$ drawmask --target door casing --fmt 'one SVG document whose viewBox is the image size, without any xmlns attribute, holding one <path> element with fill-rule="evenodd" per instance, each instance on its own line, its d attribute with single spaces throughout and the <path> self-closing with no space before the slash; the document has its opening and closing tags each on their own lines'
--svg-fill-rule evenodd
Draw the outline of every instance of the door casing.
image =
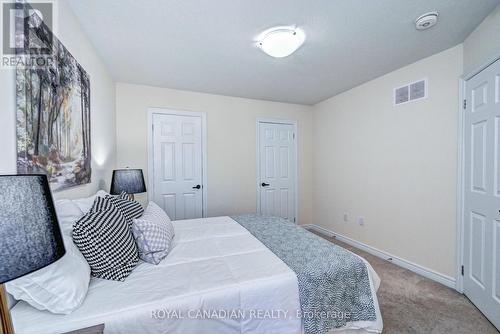
<svg viewBox="0 0 500 334">
<path fill-rule="evenodd" d="M 154 181 L 152 177 L 154 165 L 153 156 L 153 115 L 156 114 L 170 115 L 189 116 L 201 117 L 202 137 L 202 211 L 202 217 L 207 217 L 208 200 L 207 195 L 208 182 L 207 175 L 207 137 L 206 116 L 206 112 L 198 112 L 164 108 L 150 107 L 148 110 L 148 123 L 147 127 L 148 137 L 148 173 L 147 178 L 148 190 L 147 188 L 148 200 L 153 197 L 153 185 Z"/>
</svg>

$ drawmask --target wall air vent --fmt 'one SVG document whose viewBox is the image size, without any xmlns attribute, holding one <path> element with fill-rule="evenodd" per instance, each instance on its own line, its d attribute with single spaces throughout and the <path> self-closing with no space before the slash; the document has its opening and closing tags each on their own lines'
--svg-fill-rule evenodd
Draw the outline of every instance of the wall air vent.
<svg viewBox="0 0 500 334">
<path fill-rule="evenodd" d="M 405 86 L 395 89 L 395 104 L 401 104 L 405 103 L 409 101 L 409 86 Z"/>
<path fill-rule="evenodd" d="M 417 81 L 394 89 L 394 105 L 399 105 L 403 104 L 417 100 L 423 99 L 427 97 L 427 80 L 426 79 Z"/>
</svg>

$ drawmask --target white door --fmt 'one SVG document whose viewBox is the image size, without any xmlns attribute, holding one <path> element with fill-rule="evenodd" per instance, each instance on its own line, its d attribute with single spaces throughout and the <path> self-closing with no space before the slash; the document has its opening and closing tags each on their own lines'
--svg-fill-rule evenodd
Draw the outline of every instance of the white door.
<svg viewBox="0 0 500 334">
<path fill-rule="evenodd" d="M 153 201 L 164 209 L 172 220 L 199 218 L 203 217 L 202 164 L 203 160 L 202 151 L 202 120 L 200 116 L 193 116 L 153 113 L 152 118 L 152 141 L 153 181 L 152 185 Z"/>
<path fill-rule="evenodd" d="M 465 139 L 465 148 L 464 157 L 465 161 L 464 212 L 464 292 L 468 297 L 485 315 L 496 327 L 500 328 L 500 156 L 500 60 L 493 64 L 466 82 Z"/>
<path fill-rule="evenodd" d="M 295 141 L 294 126 L 290 124 L 283 124 L 262 122 L 258 122 L 259 129 L 258 134 L 259 176 L 258 180 L 259 202 L 260 213 L 266 215 L 280 216 L 294 222 L 296 221 L 295 212 L 295 201 L 296 191 L 295 186 L 296 168 Z"/>
</svg>

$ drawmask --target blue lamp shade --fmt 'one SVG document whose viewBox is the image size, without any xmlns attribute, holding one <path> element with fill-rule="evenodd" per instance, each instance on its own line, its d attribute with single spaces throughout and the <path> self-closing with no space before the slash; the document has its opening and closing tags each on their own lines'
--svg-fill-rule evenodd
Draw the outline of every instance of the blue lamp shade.
<svg viewBox="0 0 500 334">
<path fill-rule="evenodd" d="M 46 175 L 0 175 L 0 284 L 25 275 L 45 267 L 61 258 L 65 253 L 63 241 L 58 222 L 48 181 Z"/>
<path fill-rule="evenodd" d="M 123 192 L 130 194 L 141 193 L 146 192 L 146 188 L 143 175 L 142 169 L 120 169 L 113 171 L 110 193 L 113 195 L 117 195 Z"/>
</svg>

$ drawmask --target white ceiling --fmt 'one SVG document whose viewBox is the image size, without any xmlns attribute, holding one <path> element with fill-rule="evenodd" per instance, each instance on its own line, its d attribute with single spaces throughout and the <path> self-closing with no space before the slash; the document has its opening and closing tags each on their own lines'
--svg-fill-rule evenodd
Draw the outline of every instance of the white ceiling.
<svg viewBox="0 0 500 334">
<path fill-rule="evenodd" d="M 369 80 L 458 44 L 499 4 L 500 0 L 177 0 L 68 0 L 91 40 L 109 68 L 116 81 L 251 98 L 305 104 L 314 104 Z M 263 30 L 276 25 L 298 25 L 307 35 L 304 45 L 290 57 L 279 59 L 270 58 L 255 46 L 253 40 Z M 437 10 L 440 14 L 438 25 L 424 32 L 416 31 L 413 22 L 416 17 L 430 10 Z"/>
</svg>

